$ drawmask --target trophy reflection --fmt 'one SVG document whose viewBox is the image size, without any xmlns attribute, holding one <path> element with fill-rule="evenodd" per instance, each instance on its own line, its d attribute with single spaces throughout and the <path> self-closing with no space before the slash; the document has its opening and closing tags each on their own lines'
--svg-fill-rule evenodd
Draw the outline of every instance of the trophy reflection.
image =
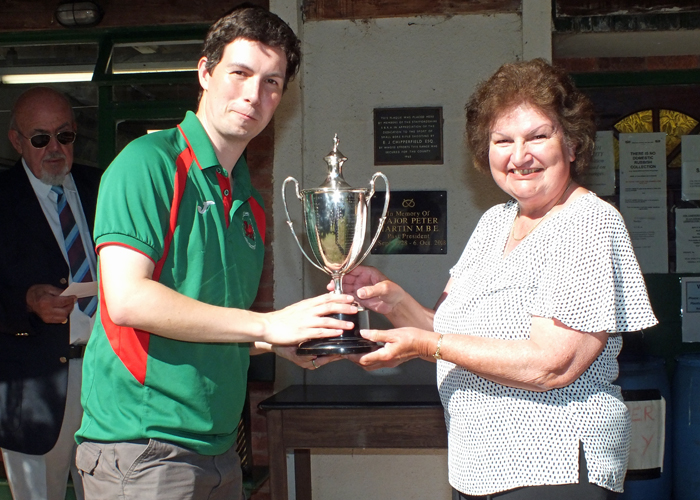
<svg viewBox="0 0 700 500">
<path fill-rule="evenodd" d="M 334 293 L 342 293 L 342 277 L 360 264 L 367 256 L 379 237 L 385 220 L 389 202 L 389 185 L 386 176 L 379 171 L 371 177 L 368 189 L 350 187 L 342 176 L 342 166 L 347 159 L 338 150 L 339 139 L 336 133 L 332 150 L 324 159 L 328 165 L 328 177 L 318 188 L 300 190 L 298 181 L 292 177 L 286 178 L 281 189 L 288 224 L 297 244 L 305 257 L 314 266 L 332 277 L 334 284 Z M 306 355 L 353 354 L 372 351 L 376 344 L 360 336 L 358 314 L 337 314 L 332 316 L 355 324 L 354 328 L 337 337 L 305 341 L 298 346 L 297 354 Z M 375 191 L 375 181 L 379 176 L 383 179 L 386 189 L 385 202 L 375 235 L 366 250 L 362 251 L 367 231 L 369 204 Z M 296 195 L 302 203 L 303 226 L 314 260 L 309 256 L 300 243 L 290 218 L 285 195 L 286 187 L 289 182 L 294 182 Z"/>
</svg>

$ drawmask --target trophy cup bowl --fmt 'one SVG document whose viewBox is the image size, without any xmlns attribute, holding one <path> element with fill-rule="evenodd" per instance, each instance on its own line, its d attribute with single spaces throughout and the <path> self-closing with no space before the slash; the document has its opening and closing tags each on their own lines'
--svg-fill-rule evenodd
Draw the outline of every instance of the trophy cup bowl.
<svg viewBox="0 0 700 500">
<path fill-rule="evenodd" d="M 296 242 L 306 259 L 318 269 L 331 276 L 334 283 L 334 293 L 342 293 L 342 277 L 360 264 L 368 255 L 380 235 L 386 216 L 389 200 L 389 185 L 386 176 L 379 171 L 372 176 L 369 189 L 350 187 L 342 177 L 342 165 L 347 159 L 337 149 L 339 141 L 336 133 L 332 152 L 324 158 L 328 164 L 328 176 L 323 184 L 317 188 L 300 190 L 298 181 L 292 177 L 287 177 L 282 186 L 282 196 L 288 224 Z M 377 347 L 375 343 L 361 337 L 358 314 L 336 314 L 332 317 L 355 323 L 353 329 L 344 331 L 341 336 L 307 341 L 298 346 L 297 355 L 357 354 L 370 351 Z M 384 207 L 374 236 L 364 253 L 363 248 L 367 231 L 369 204 L 375 191 L 375 180 L 382 177 L 386 188 Z M 294 182 L 296 195 L 302 204 L 303 226 L 313 259 L 304 250 L 294 229 L 289 213 L 286 198 L 286 187 L 289 182 Z"/>
</svg>

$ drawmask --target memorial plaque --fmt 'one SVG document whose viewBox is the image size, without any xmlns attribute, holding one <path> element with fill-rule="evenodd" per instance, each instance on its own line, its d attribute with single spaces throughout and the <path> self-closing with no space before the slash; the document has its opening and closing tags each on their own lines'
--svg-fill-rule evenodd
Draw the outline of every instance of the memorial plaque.
<svg viewBox="0 0 700 500">
<path fill-rule="evenodd" d="M 417 108 L 380 108 L 374 109 L 374 165 L 415 164 L 443 164 L 442 117 L 442 107 L 419 107 Z"/>
<path fill-rule="evenodd" d="M 447 254 L 447 199 L 446 191 L 392 191 L 384 226 L 375 245 L 370 253 L 377 254 Z M 371 210 L 372 232 L 376 230 L 383 206 L 384 198 L 384 192 L 376 192 L 372 202 Z"/>
</svg>

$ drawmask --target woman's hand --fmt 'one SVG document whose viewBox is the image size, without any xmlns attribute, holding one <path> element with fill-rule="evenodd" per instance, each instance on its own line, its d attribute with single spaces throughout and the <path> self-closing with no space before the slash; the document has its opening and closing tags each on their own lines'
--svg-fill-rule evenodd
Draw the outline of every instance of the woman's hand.
<svg viewBox="0 0 700 500">
<path fill-rule="evenodd" d="M 361 335 L 368 340 L 384 343 L 382 347 L 369 353 L 347 356 L 347 358 L 369 371 L 384 368 L 391 368 L 418 357 L 428 360 L 432 360 L 431 347 L 434 353 L 439 334 L 411 327 L 405 327 L 391 330 L 362 330 Z"/>
<path fill-rule="evenodd" d="M 359 266 L 343 277 L 343 292 L 353 294 L 356 298 L 359 304 L 368 309 L 381 314 L 390 315 L 396 306 L 402 299 L 405 295 L 404 290 L 398 285 L 391 281 L 376 268 L 367 266 Z M 327 288 L 333 291 L 333 284 L 331 281 Z"/>
</svg>

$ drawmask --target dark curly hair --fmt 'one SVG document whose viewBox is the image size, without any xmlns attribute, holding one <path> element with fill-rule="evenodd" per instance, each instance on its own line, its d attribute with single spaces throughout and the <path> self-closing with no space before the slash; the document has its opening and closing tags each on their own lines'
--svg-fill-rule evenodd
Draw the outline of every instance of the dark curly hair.
<svg viewBox="0 0 700 500">
<path fill-rule="evenodd" d="M 202 51 L 202 56 L 207 58 L 206 67 L 210 74 L 219 63 L 225 49 L 230 43 L 239 38 L 257 42 L 280 49 L 285 52 L 287 64 L 284 86 L 285 91 L 288 83 L 294 78 L 298 71 L 301 57 L 300 44 L 299 40 L 287 23 L 263 7 L 248 3 L 243 3 L 233 9 L 213 24 L 206 35 Z"/>
<path fill-rule="evenodd" d="M 466 105 L 466 140 L 474 161 L 475 167 L 483 172 L 489 172 L 489 149 L 491 128 L 500 114 L 522 104 L 530 105 L 543 113 L 550 119 L 561 126 L 566 142 L 575 153 L 575 159 L 571 165 L 571 176 L 578 180 L 587 169 L 593 154 L 596 129 L 593 106 L 588 97 L 576 89 L 571 79 L 565 71 L 553 66 L 543 59 L 535 59 L 530 61 L 504 64 L 487 80 L 479 84 Z"/>
</svg>

